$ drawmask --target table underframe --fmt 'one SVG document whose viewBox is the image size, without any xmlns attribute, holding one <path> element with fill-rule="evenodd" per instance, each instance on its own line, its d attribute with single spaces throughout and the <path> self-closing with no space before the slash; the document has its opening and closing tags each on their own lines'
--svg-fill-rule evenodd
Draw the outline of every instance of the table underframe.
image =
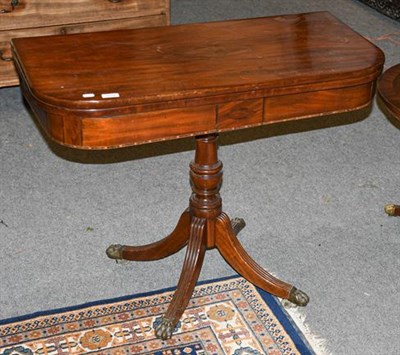
<svg viewBox="0 0 400 355">
<path fill-rule="evenodd" d="M 310 298 L 302 291 L 289 284 L 274 277 L 253 260 L 245 250 L 237 238 L 237 234 L 245 225 L 244 220 L 238 218 L 231 220 L 222 210 L 222 200 L 219 193 L 222 182 L 222 162 L 218 159 L 217 146 L 218 134 L 211 134 L 196 137 L 196 144 L 195 157 L 190 166 L 190 179 L 192 190 L 188 209 L 183 212 L 173 232 L 163 239 L 154 243 L 138 247 L 114 244 L 107 249 L 107 254 L 110 258 L 120 260 L 148 261 L 161 259 L 177 252 L 187 245 L 185 257 L 179 281 L 172 300 L 161 322 L 156 328 L 156 336 L 162 339 L 167 339 L 171 337 L 177 324 L 189 302 L 200 273 L 206 250 L 217 248 L 226 261 L 241 275 L 256 286 L 274 295 L 292 302 L 300 306 L 305 306 Z"/>
</svg>

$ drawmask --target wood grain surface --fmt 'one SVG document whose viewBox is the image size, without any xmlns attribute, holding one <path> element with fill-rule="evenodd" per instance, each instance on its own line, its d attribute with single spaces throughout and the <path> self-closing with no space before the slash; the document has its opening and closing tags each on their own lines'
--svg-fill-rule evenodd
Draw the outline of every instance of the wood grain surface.
<svg viewBox="0 0 400 355">
<path fill-rule="evenodd" d="M 100 31 L 104 31 L 168 25 L 170 20 L 170 0 L 77 0 L 67 1 L 19 0 L 16 6 L 12 6 L 11 0 L 0 0 L 0 87 L 18 85 L 19 80 L 12 61 L 3 60 L 2 58 L 11 58 L 10 42 L 12 38 L 41 36 Z"/>
<path fill-rule="evenodd" d="M 150 16 L 163 14 L 169 18 L 169 4 L 169 0 L 148 0 L 144 1 L 132 0 L 124 0 L 117 2 L 113 2 L 109 0 L 53 0 L 49 1 L 37 0 L 19 0 L 18 5 L 12 9 L 10 5 L 11 1 L 2 1 L 3 5 L 1 8 L 11 12 L 1 14 L 1 22 L 0 29 L 5 30 L 51 26 L 63 24 L 67 24 L 92 22 L 95 16 L 98 21 L 102 21 L 143 16 Z"/>
<path fill-rule="evenodd" d="M 147 27 L 164 26 L 168 24 L 165 15 L 159 15 L 138 17 L 101 21 L 95 21 L 87 23 L 72 24 L 65 24 L 54 26 L 48 26 L 33 28 L 16 29 L 4 31 L 0 31 L 0 50 L 5 58 L 12 58 L 11 47 L 10 42 L 12 38 L 25 37 L 32 37 L 54 35 L 103 31 L 107 31 L 121 29 L 129 29 Z M 13 61 L 0 61 L 0 86 L 10 86 L 19 84 L 18 76 L 15 70 Z"/>
<path fill-rule="evenodd" d="M 400 121 L 400 63 L 388 69 L 380 78 L 378 82 L 378 91 L 383 101 L 388 109 L 393 115 L 396 119 Z"/>
</svg>

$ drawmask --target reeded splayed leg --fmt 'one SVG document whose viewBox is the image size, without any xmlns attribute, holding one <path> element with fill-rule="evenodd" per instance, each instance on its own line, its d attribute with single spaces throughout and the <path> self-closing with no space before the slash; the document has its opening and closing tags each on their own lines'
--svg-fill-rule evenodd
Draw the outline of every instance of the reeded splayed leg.
<svg viewBox="0 0 400 355">
<path fill-rule="evenodd" d="M 205 228 L 206 220 L 201 218 L 193 217 L 192 220 L 189 241 L 182 270 L 176 291 L 166 313 L 163 318 L 161 324 L 159 324 L 155 330 L 157 337 L 165 340 L 171 337 L 176 325 L 184 312 L 188 304 L 199 276 L 206 249 L 206 237 Z"/>
<path fill-rule="evenodd" d="M 286 299 L 300 306 L 304 306 L 308 303 L 309 299 L 307 295 L 293 286 L 282 281 L 274 277 L 262 268 L 249 256 L 241 245 L 236 236 L 238 232 L 244 225 L 244 221 L 240 219 L 234 219 L 232 223 L 226 214 L 222 212 L 222 202 L 219 192 L 222 182 L 222 163 L 218 160 L 217 149 L 217 135 L 211 135 L 203 137 L 196 137 L 196 153 L 194 162 L 192 162 L 190 173 L 193 193 L 190 202 L 190 209 L 196 216 L 206 218 L 208 222 L 207 235 L 207 247 L 212 248 L 217 247 L 222 255 L 235 270 L 245 278 L 259 287 L 272 294 Z"/>
<path fill-rule="evenodd" d="M 191 218 L 191 227 L 189 241 L 184 263 L 178 285 L 172 301 L 161 323 L 156 329 L 156 336 L 162 339 L 166 339 L 170 338 L 176 325 L 183 313 L 189 301 L 198 278 L 206 249 L 213 246 L 215 219 L 221 212 L 221 199 L 219 193 L 220 186 L 222 182 L 222 164 L 217 157 L 217 135 L 208 135 L 206 136 L 196 137 L 196 144 L 195 157 L 190 166 L 190 179 L 192 190 L 192 194 L 190 198 L 189 207 Z"/>
<path fill-rule="evenodd" d="M 188 210 L 185 210 L 181 216 L 174 231 L 169 235 L 163 239 L 157 242 L 142 246 L 131 246 L 115 244 L 108 247 L 106 251 L 107 256 L 112 259 L 121 260 L 148 261 L 161 259 L 171 255 L 179 251 L 187 244 L 190 231 L 190 215 Z"/>
<path fill-rule="evenodd" d="M 222 213 L 217 219 L 216 226 L 216 246 L 226 261 L 241 275 L 249 281 L 260 288 L 274 295 L 288 300 L 300 306 L 305 306 L 309 301 L 309 297 L 302 291 L 297 289 L 293 286 L 276 278 L 265 270 L 252 259 L 244 249 L 237 238 L 235 233 L 232 227 L 231 222 L 226 214 Z"/>
</svg>

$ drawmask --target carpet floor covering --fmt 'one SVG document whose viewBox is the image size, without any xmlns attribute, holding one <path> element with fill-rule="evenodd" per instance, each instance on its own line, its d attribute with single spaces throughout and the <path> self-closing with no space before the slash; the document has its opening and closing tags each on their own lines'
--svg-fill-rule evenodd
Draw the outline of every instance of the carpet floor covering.
<svg viewBox="0 0 400 355">
<path fill-rule="evenodd" d="M 315 354 L 301 332 L 297 328 L 288 316 L 277 299 L 269 294 L 256 288 L 240 276 L 223 280 L 217 280 L 199 284 L 196 288 L 190 303 L 174 331 L 172 338 L 164 341 L 156 338 L 154 332 L 171 300 L 173 294 L 173 290 L 165 290 L 58 310 L 37 313 L 17 319 L 0 322 L 0 355 L 67 354 L 86 354 L 119 355 L 125 354 L 178 355 L 186 354 L 201 355 L 264 355 L 311 355 Z"/>
</svg>

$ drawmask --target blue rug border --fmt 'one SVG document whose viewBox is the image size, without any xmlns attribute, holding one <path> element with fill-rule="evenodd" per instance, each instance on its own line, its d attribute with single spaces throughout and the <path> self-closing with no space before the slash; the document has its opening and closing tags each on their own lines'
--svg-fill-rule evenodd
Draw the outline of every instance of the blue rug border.
<svg viewBox="0 0 400 355">
<path fill-rule="evenodd" d="M 286 311 L 275 296 L 273 296 L 267 292 L 257 287 L 256 288 L 263 299 L 268 305 L 271 309 L 276 317 L 289 335 L 302 355 L 315 355 L 315 352 L 313 351 L 311 346 L 305 337 L 305 336 L 295 323 L 294 321 Z"/>
<path fill-rule="evenodd" d="M 131 295 L 129 295 L 84 303 L 77 305 L 36 312 L 20 316 L 13 317 L 1 320 L 0 321 L 0 326 L 9 325 L 18 322 L 25 321 L 39 317 L 45 316 L 49 316 L 60 313 L 74 311 L 89 307 L 104 305 L 110 303 L 120 302 L 130 300 L 134 298 L 151 296 L 160 293 L 174 291 L 177 286 Z M 267 303 L 294 343 L 302 355 L 315 355 L 315 353 L 306 339 L 304 335 L 284 309 L 276 297 L 257 287 L 256 288 L 263 300 Z M 209 280 L 204 280 L 197 282 L 196 286 L 200 286 L 209 283 L 225 281 L 242 278 L 240 275 L 233 275 Z"/>
</svg>

